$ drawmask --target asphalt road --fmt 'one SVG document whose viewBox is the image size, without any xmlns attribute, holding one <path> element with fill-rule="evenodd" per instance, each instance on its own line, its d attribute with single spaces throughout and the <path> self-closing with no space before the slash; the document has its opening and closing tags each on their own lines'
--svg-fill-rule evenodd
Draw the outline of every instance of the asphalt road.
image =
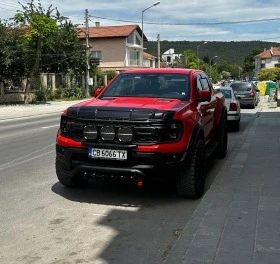
<svg viewBox="0 0 280 264">
<path fill-rule="evenodd" d="M 0 223 L 0 263 L 6 264 L 15 263 L 61 264 L 88 263 L 100 264 L 107 263 L 113 264 L 161 263 L 166 256 L 198 204 L 200 200 L 190 200 L 179 198 L 176 193 L 174 188 L 167 183 L 157 183 L 140 189 L 131 187 L 107 185 L 102 182 L 91 182 L 85 189 L 68 189 L 64 187 L 57 181 L 54 164 L 55 156 L 55 138 L 59 122 L 59 114 L 54 114 L 45 116 L 14 119 L 0 122 L 0 208 L 1 212 Z M 242 133 L 251 120 L 257 110 L 245 109 L 243 112 L 240 132 L 229 132 L 229 153 L 242 141 Z M 210 187 L 212 182 L 225 160 L 212 160 L 207 163 L 207 177 L 206 190 Z"/>
</svg>

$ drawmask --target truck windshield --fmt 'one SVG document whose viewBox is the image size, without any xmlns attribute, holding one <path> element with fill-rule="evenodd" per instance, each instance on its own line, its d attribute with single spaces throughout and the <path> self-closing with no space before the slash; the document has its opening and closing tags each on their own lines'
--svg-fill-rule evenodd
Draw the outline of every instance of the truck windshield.
<svg viewBox="0 0 280 264">
<path fill-rule="evenodd" d="M 131 73 L 123 73 L 118 76 L 108 87 L 102 95 L 101 99 L 105 97 L 152 97 L 169 98 L 173 98 L 183 100 L 188 100 L 189 96 L 190 86 L 189 75 L 183 74 L 179 74 L 157 73 L 156 74 L 146 73 L 133 74 Z"/>
</svg>

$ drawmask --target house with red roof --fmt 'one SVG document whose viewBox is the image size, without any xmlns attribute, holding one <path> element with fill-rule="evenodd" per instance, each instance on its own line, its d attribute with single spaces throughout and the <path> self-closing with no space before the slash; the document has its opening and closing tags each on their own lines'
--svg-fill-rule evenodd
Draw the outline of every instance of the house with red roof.
<svg viewBox="0 0 280 264">
<path fill-rule="evenodd" d="M 264 69 L 275 68 L 278 63 L 279 66 L 280 60 L 280 48 L 278 47 L 272 47 L 269 49 L 265 50 L 259 54 L 255 56 L 255 72 L 256 74 Z"/>
<path fill-rule="evenodd" d="M 90 53 L 90 59 L 99 59 L 99 67 L 103 70 L 111 70 L 122 71 L 130 68 L 141 67 L 156 67 L 156 57 L 144 52 L 142 48 L 142 31 L 138 25 L 107 26 L 101 26 L 97 22 L 95 27 L 89 27 L 88 32 L 88 37 Z M 79 28 L 78 38 L 82 41 L 86 43 L 86 28 Z M 143 34 L 144 41 L 147 41 L 147 37 Z"/>
</svg>

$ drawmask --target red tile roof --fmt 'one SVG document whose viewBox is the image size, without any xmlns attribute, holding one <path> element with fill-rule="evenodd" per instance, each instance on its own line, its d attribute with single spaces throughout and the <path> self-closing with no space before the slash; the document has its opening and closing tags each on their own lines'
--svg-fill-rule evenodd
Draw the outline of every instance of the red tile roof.
<svg viewBox="0 0 280 264">
<path fill-rule="evenodd" d="M 148 53 L 144 52 L 144 58 L 147 59 L 155 59 L 156 57 Z"/>
<path fill-rule="evenodd" d="M 280 48 L 276 47 L 272 47 L 271 49 L 268 49 L 257 55 L 259 57 L 264 59 L 267 58 L 271 58 L 273 56 L 280 56 Z"/>
<path fill-rule="evenodd" d="M 127 37 L 136 29 L 141 36 L 142 32 L 139 26 L 137 25 L 125 25 L 123 26 L 103 26 L 93 27 L 89 27 L 89 38 L 101 38 L 120 37 Z M 86 28 L 79 28 L 78 38 L 83 39 L 86 37 L 85 32 L 86 32 Z M 144 40 L 146 41 L 147 39 L 145 35 L 144 36 Z"/>
</svg>

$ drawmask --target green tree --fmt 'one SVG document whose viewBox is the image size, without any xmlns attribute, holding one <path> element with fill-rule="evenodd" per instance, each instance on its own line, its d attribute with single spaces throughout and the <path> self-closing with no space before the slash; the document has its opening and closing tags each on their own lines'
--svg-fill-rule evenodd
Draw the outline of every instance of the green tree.
<svg viewBox="0 0 280 264">
<path fill-rule="evenodd" d="M 20 83 L 21 78 L 23 78 L 26 74 L 25 68 L 28 62 L 26 62 L 29 52 L 26 45 L 22 30 L 18 28 L 14 27 L 13 23 L 6 21 L 0 21 L 0 82 L 7 82 Z"/>
<path fill-rule="evenodd" d="M 180 58 L 180 66 L 184 67 L 185 68 L 189 68 L 193 69 L 197 68 L 197 57 L 195 53 L 194 53 L 189 49 L 188 49 L 183 52 L 181 57 Z"/>
<path fill-rule="evenodd" d="M 33 57 L 34 57 L 30 72 L 27 78 L 27 84 L 25 89 L 25 93 L 24 102 L 27 103 L 28 101 L 29 93 L 31 89 L 37 88 L 38 82 L 39 72 L 39 68 L 41 57 L 42 48 L 51 36 L 57 32 L 58 28 L 56 21 L 60 19 L 60 15 L 57 9 L 53 9 L 51 4 L 46 11 L 41 4 L 42 3 L 38 0 L 38 6 L 35 5 L 33 0 L 25 6 L 21 4 L 23 10 L 18 12 L 13 19 L 21 26 L 28 25 L 28 29 L 25 34 L 27 40 L 30 48 L 32 48 L 34 52 Z M 53 15 L 54 11 L 57 13 Z"/>
<path fill-rule="evenodd" d="M 254 48 L 245 58 L 244 60 L 243 73 L 246 75 L 252 76 L 254 75 L 254 71 L 255 65 L 254 66 L 255 56 L 262 52 L 262 49 L 258 48 Z"/>
<path fill-rule="evenodd" d="M 262 71 L 258 74 L 258 77 L 260 81 L 270 80 L 277 81 L 275 80 L 280 80 L 280 68 L 272 68 L 270 69 L 266 69 Z"/>
</svg>

